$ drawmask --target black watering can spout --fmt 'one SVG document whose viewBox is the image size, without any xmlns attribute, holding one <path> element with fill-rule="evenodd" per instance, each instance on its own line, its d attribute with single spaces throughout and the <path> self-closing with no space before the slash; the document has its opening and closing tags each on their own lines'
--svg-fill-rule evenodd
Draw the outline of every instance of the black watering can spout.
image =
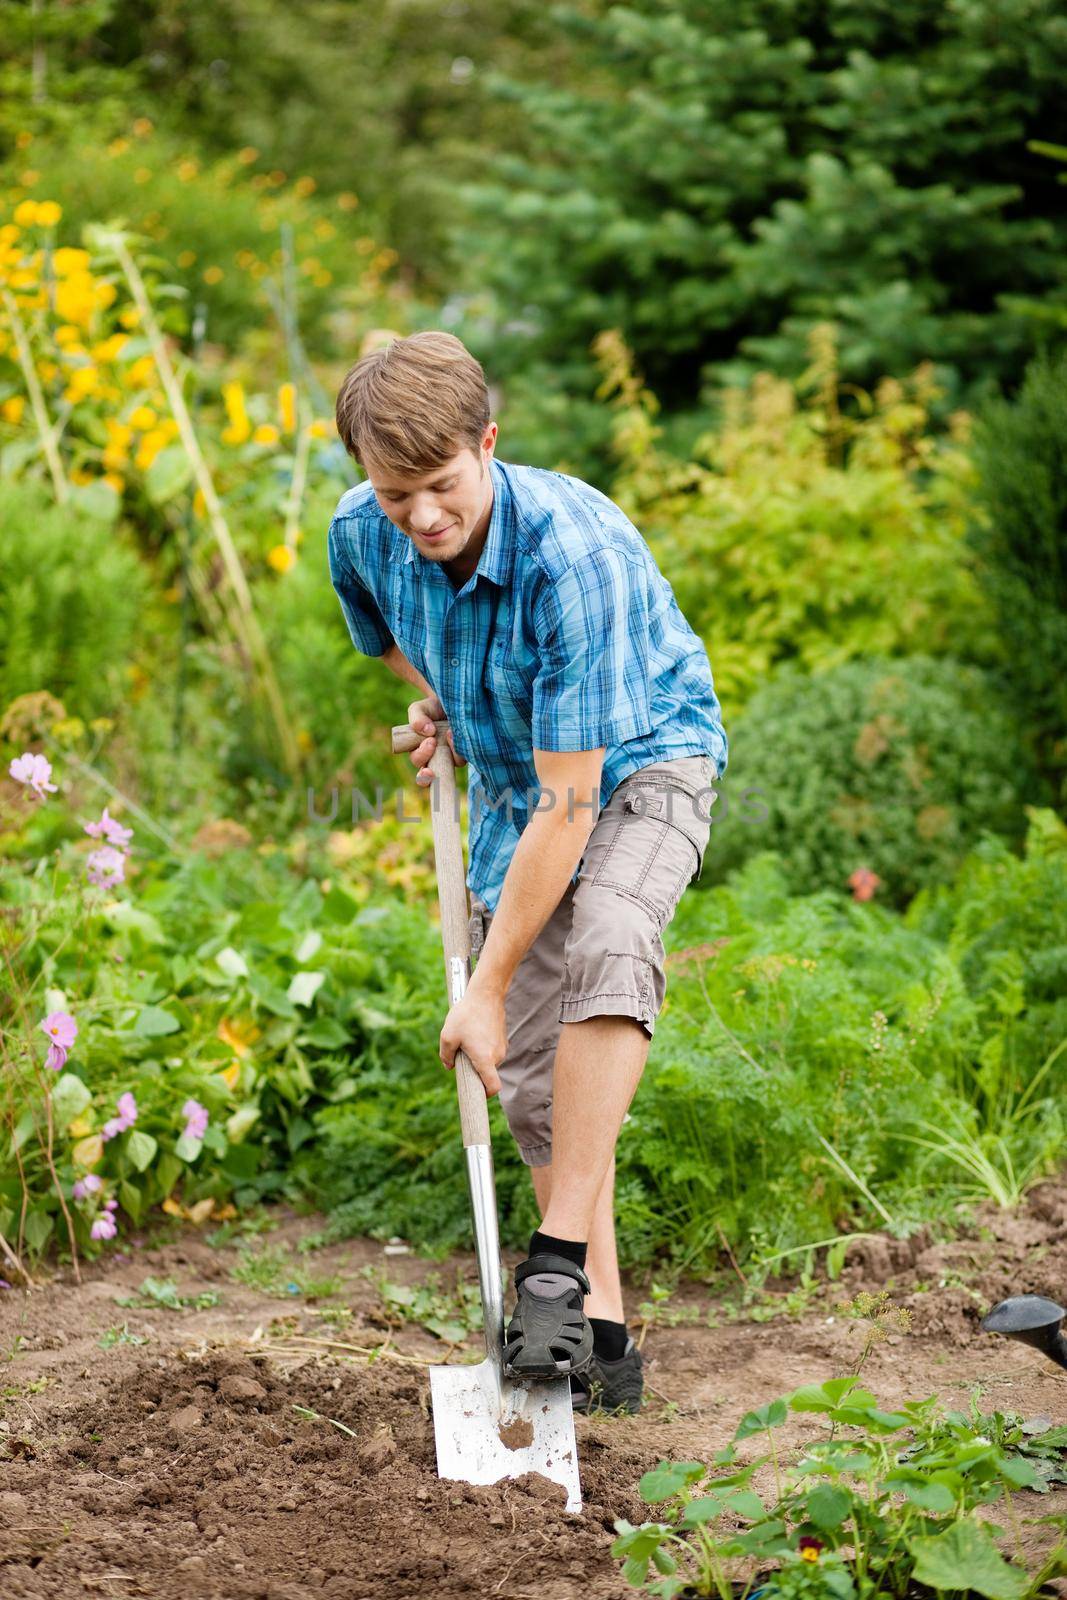
<svg viewBox="0 0 1067 1600">
<path fill-rule="evenodd" d="M 1040 1295 L 1027 1294 L 1011 1297 L 1000 1302 L 981 1320 L 980 1326 L 985 1331 L 1002 1334 L 1025 1343 L 1039 1350 L 1060 1367 L 1067 1368 L 1067 1340 L 1059 1328 L 1067 1312 L 1063 1307 Z"/>
</svg>

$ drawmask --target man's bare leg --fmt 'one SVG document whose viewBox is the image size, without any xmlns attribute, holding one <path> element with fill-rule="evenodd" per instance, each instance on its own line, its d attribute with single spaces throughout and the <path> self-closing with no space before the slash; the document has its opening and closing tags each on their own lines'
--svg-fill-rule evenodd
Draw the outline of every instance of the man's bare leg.
<svg viewBox="0 0 1067 1600">
<path fill-rule="evenodd" d="M 614 1220 L 614 1180 L 615 1168 L 613 1159 L 598 1196 L 589 1235 L 586 1268 L 592 1291 L 585 1299 L 584 1309 L 587 1316 L 617 1322 L 625 1322 L 617 1256 Z M 552 1185 L 552 1169 L 550 1165 L 531 1168 L 531 1176 L 540 1211 L 543 1217 L 549 1205 Z"/>
<path fill-rule="evenodd" d="M 551 1189 L 541 1231 L 556 1238 L 590 1242 L 598 1199 L 612 1165 L 618 1133 L 644 1070 L 650 1042 L 640 1024 L 630 1017 L 598 1015 L 580 1022 L 562 1025 L 553 1068 L 553 1151 Z"/>
</svg>

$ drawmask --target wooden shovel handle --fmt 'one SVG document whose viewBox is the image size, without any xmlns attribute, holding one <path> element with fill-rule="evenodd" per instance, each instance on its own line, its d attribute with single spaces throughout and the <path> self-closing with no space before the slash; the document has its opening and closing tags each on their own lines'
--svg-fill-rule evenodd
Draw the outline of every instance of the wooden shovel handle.
<svg viewBox="0 0 1067 1600">
<path fill-rule="evenodd" d="M 446 719 L 436 721 L 437 744 L 427 767 L 437 781 L 431 788 L 431 816 L 440 910 L 446 986 L 450 1006 L 456 998 L 453 963 L 458 963 L 458 979 L 464 990 L 471 973 L 469 916 L 454 760 L 446 736 L 449 725 Z M 488 1110 L 484 1086 L 465 1052 L 458 1050 L 454 1061 L 463 1146 L 490 1144 Z M 391 740 L 393 753 L 411 752 L 427 737 L 408 725 L 392 727 Z"/>
</svg>

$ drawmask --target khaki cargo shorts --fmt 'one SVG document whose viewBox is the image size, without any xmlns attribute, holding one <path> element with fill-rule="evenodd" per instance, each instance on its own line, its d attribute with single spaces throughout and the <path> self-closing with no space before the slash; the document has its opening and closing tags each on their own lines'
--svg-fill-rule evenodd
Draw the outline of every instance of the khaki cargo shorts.
<svg viewBox="0 0 1067 1600">
<path fill-rule="evenodd" d="M 516 969 L 505 1000 L 508 1054 L 499 1067 L 501 1105 L 524 1162 L 534 1167 L 551 1161 L 552 1084 L 555 1053 L 562 1024 L 604 1014 L 634 1017 L 651 1040 L 666 990 L 662 936 L 687 885 L 700 875 L 711 828 L 710 810 L 717 771 L 711 756 L 688 756 L 645 766 L 621 781 L 600 811 L 586 845 L 577 883 L 570 883 L 552 915 Z M 474 896 L 469 928 L 474 961 L 492 924 L 492 913 Z"/>
</svg>

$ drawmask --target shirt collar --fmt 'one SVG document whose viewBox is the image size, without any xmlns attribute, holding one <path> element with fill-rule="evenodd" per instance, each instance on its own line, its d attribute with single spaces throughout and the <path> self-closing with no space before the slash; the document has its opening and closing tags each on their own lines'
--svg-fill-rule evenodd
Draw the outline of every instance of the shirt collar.
<svg viewBox="0 0 1067 1600">
<path fill-rule="evenodd" d="M 511 515 L 511 496 L 504 470 L 494 458 L 488 463 L 493 485 L 493 503 L 488 535 L 473 577 L 481 575 L 504 587 L 510 580 L 514 562 L 514 527 Z M 418 552 L 412 538 L 406 538 L 405 563 L 418 563 L 421 572 L 441 566 Z"/>
</svg>

